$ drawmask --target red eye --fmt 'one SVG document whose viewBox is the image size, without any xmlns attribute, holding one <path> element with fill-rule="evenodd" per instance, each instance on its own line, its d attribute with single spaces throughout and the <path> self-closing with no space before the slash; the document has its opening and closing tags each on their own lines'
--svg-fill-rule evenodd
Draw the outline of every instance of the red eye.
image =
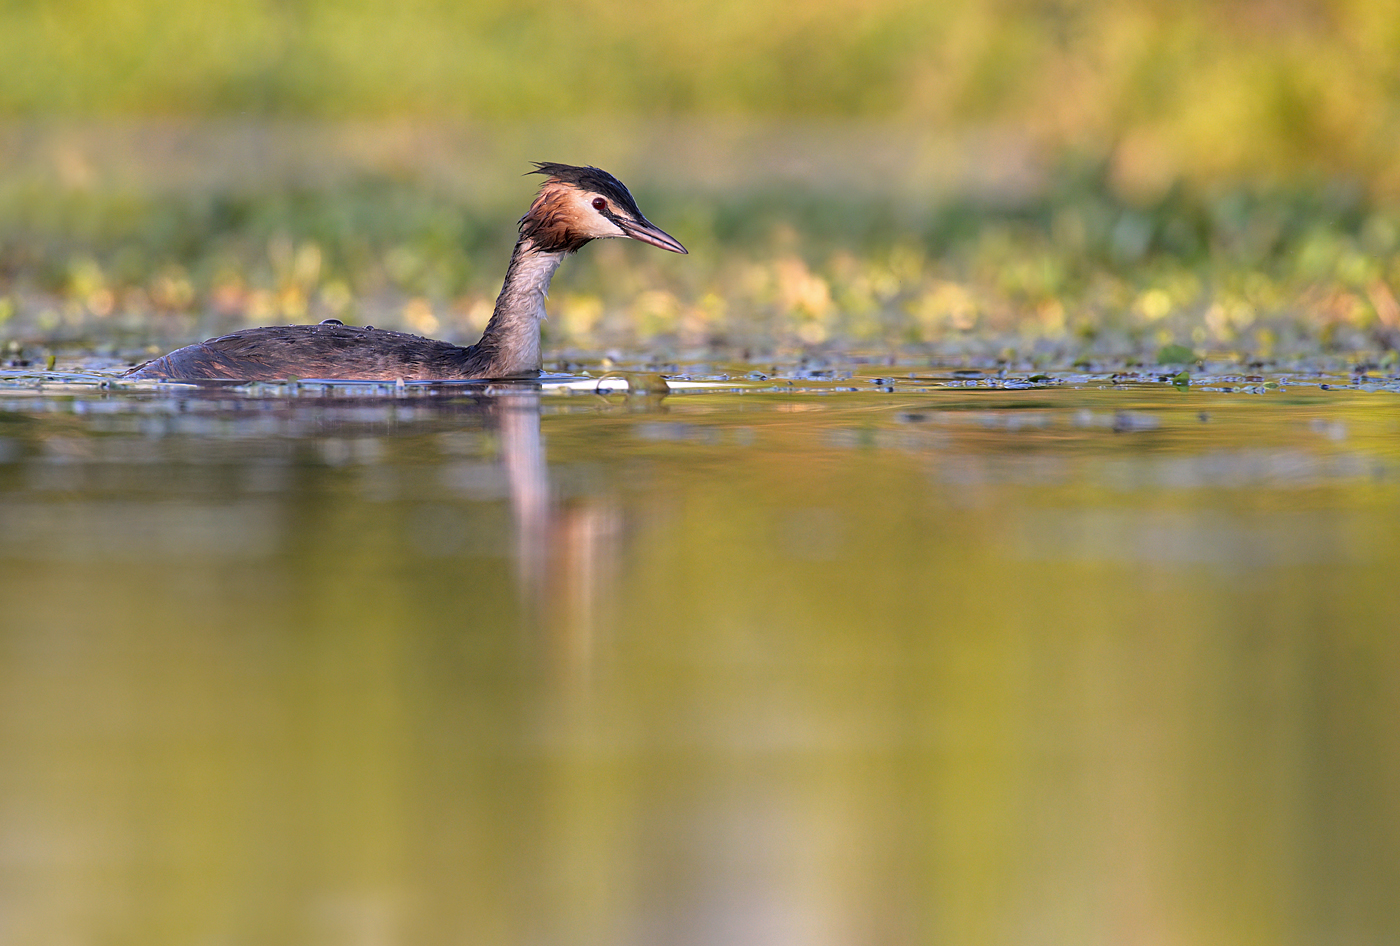
<svg viewBox="0 0 1400 946">
<path fill-rule="evenodd" d="M 600 211 L 606 208 L 607 202 L 603 197 L 595 197 L 592 201 L 592 205 L 595 209 Z"/>
</svg>

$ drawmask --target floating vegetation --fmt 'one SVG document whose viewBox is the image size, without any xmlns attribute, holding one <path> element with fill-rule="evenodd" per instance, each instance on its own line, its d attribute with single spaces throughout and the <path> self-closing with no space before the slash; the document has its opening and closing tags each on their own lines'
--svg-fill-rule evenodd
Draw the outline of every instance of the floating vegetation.
<svg viewBox="0 0 1400 946">
<path fill-rule="evenodd" d="M 546 349 L 563 363 L 607 351 L 645 351 L 660 362 L 720 356 L 739 361 L 877 352 L 894 359 L 1029 361 L 1034 368 L 1142 363 L 1178 366 L 1230 356 L 1259 361 L 1327 355 L 1394 370 L 1400 338 L 1400 209 L 1357 188 L 1262 186 L 1170 189 L 1148 200 L 1126 196 L 1106 164 L 1091 161 L 1053 165 L 1036 186 L 1008 196 L 926 187 L 910 197 L 901 179 L 856 191 L 813 182 L 781 181 L 761 163 L 725 187 L 700 190 L 684 180 L 648 181 L 646 202 L 657 217 L 672 220 L 693 251 L 688 259 L 657 260 L 607 241 L 560 273 L 544 329 Z M 159 185 L 160 154 L 128 186 L 129 168 L 76 187 L 51 179 L 41 162 L 0 183 L 0 345 L 9 364 L 70 353 L 97 354 L 128 364 L 175 345 L 247 326 L 333 318 L 471 342 L 489 318 L 523 185 L 509 174 L 473 190 L 418 166 L 396 175 L 341 153 L 338 173 L 251 181 L 228 170 L 176 187 Z M 208 150 L 224 140 L 208 130 Z"/>
</svg>

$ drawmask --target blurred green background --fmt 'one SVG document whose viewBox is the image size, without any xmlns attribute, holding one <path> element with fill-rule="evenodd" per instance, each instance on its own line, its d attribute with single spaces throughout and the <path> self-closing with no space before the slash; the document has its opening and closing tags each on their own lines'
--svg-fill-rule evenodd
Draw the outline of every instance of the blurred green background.
<svg viewBox="0 0 1400 946">
<path fill-rule="evenodd" d="M 483 323 L 532 184 L 517 178 L 532 159 L 602 164 L 631 184 L 647 214 L 693 248 L 690 260 L 661 260 L 636 248 L 590 247 L 556 284 L 550 350 L 646 345 L 680 353 L 718 347 L 765 351 L 849 348 L 1013 352 L 1048 363 L 1095 354 L 1146 358 L 1166 344 L 1264 358 L 1331 349 L 1393 365 L 1400 313 L 1393 287 L 1400 276 L 1400 4 L 1393 2 L 1040 2 L 841 0 L 812 5 L 545 0 L 531 3 L 350 0 L 211 5 L 175 0 L 12 2 L 0 8 L 0 333 L 21 350 L 70 345 L 121 355 L 239 325 L 339 316 L 469 341 Z"/>
<path fill-rule="evenodd" d="M 1318 358 L 1395 368 L 1400 318 L 1400 13 L 1395 2 L 664 2 L 0 0 L 0 366 L 81 358 L 99 368 L 239 326 L 337 317 L 470 342 L 485 322 L 540 160 L 600 164 L 629 183 L 646 215 L 691 248 L 686 258 L 615 240 L 589 245 L 554 281 L 546 358 L 759 358 L 863 352 L 907 358 L 907 372 L 868 358 L 854 375 L 808 365 L 771 374 L 771 391 L 614 397 L 471 392 L 192 391 L 35 383 L 36 371 L 10 371 L 0 427 L 0 930 L 12 944 L 319 943 L 1381 943 L 1397 939 L 1399 721 L 1393 579 L 1400 561 L 1400 421 L 1372 371 L 1347 391 L 1230 364 Z M 995 371 L 915 371 L 916 359 L 1100 366 L 1073 383 L 999 392 Z M 1112 385 L 1101 364 L 1184 360 L 1207 355 L 1209 383 Z"/>
</svg>

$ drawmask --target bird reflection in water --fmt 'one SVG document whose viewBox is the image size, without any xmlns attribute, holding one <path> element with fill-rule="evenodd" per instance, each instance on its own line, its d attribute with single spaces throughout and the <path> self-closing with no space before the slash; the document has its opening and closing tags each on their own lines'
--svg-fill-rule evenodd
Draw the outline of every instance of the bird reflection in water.
<svg viewBox="0 0 1400 946">
<path fill-rule="evenodd" d="M 596 629 L 609 600 L 606 590 L 615 579 L 621 516 L 617 502 L 599 491 L 567 489 L 566 499 L 552 479 L 542 432 L 543 391 L 535 382 L 473 382 L 395 386 L 331 384 L 233 390 L 216 382 L 154 398 L 144 421 L 181 440 L 192 435 L 207 458 L 220 456 L 220 443 L 236 444 L 236 465 L 265 509 L 268 496 L 286 490 L 281 510 L 267 508 L 266 546 L 277 547 L 292 529 L 330 543 L 344 529 L 365 533 L 365 514 L 397 517 L 403 528 L 369 529 L 374 535 L 407 537 L 407 553 L 439 560 L 441 567 L 478 570 L 459 581 L 437 581 L 432 588 L 432 608 L 477 618 L 510 613 L 508 589 L 484 586 L 480 556 L 508 555 L 516 578 L 517 614 L 540 632 L 562 673 L 586 675 Z M 302 482 L 316 497 L 305 503 L 292 491 L 293 480 L 271 476 L 296 442 L 311 447 L 318 461 L 312 469 L 360 465 L 362 494 L 372 502 L 358 511 L 345 505 L 321 474 Z M 424 436 L 437 439 L 440 450 L 465 462 L 427 461 L 411 441 Z M 509 522 L 492 517 L 495 500 L 508 502 Z M 207 539 L 227 547 L 238 537 L 222 532 Z M 378 562 L 398 548 L 392 545 L 377 552 Z M 193 481 L 189 470 L 181 471 L 182 481 Z"/>
<path fill-rule="evenodd" d="M 614 502 L 596 494 L 563 502 L 551 486 L 541 426 L 541 392 L 534 385 L 499 385 L 488 388 L 484 404 L 487 425 L 494 424 L 499 432 L 501 462 L 506 475 L 513 525 L 513 556 L 524 613 L 532 623 L 549 632 L 560 650 L 555 655 L 566 675 L 587 677 L 597 624 L 607 597 L 604 591 L 614 577 L 621 518 Z"/>
</svg>

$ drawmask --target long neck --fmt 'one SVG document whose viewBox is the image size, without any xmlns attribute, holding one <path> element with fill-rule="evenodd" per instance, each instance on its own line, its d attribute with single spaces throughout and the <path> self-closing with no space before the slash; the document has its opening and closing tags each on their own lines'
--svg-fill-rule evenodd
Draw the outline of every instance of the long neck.
<svg viewBox="0 0 1400 946">
<path fill-rule="evenodd" d="M 564 251 L 550 251 L 539 248 L 530 237 L 522 237 L 515 246 L 501 292 L 495 304 L 494 311 L 481 339 L 472 349 L 489 360 L 491 375 L 498 377 L 535 372 L 541 369 L 540 322 L 545 316 L 545 300 L 552 277 L 565 255 Z"/>
</svg>

